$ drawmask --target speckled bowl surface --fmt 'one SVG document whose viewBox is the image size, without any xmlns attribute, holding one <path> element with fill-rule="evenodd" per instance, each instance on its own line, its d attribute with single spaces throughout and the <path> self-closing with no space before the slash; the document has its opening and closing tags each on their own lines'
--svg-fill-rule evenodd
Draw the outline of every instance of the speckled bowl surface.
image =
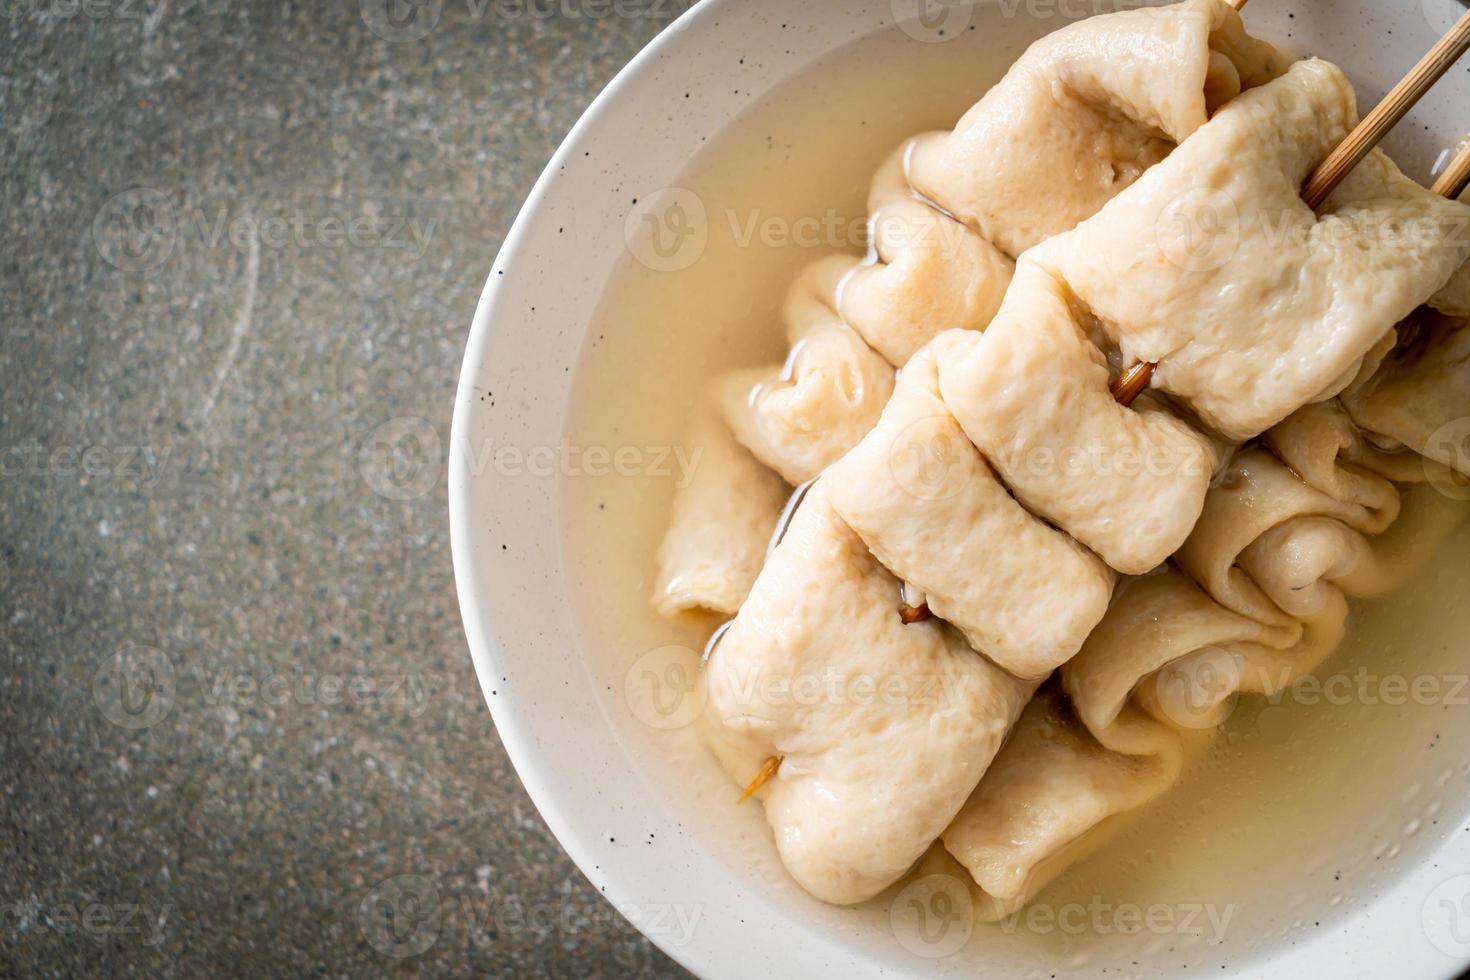
<svg viewBox="0 0 1470 980">
<path fill-rule="evenodd" d="M 471 327 L 454 410 L 449 485 L 454 562 L 461 609 L 478 678 L 510 757 L 547 823 L 587 877 L 649 937 L 692 971 L 708 977 L 782 976 L 1091 975 L 1083 965 L 1016 961 L 978 949 L 954 958 L 916 956 L 890 929 L 887 909 L 831 910 L 720 855 L 715 826 L 694 818 L 646 738 L 628 735 L 638 724 L 590 667 L 597 653 L 582 647 L 567 594 L 557 480 L 511 479 L 484 464 L 483 447 L 557 445 L 565 430 L 575 367 L 600 295 L 623 251 L 629 190 L 670 188 L 698 149 L 699 135 L 719 128 L 753 98 L 855 36 L 907 24 L 931 32 L 936 17 L 960 17 L 982 28 L 994 17 L 1015 16 L 1016 3 L 997 1 L 972 8 L 921 10 L 922 0 L 859 0 L 794 4 L 786 0 L 703 0 L 634 59 L 599 96 L 560 147 L 531 193 L 491 271 Z M 1359 896 L 1355 911 L 1278 941 L 1269 937 L 1231 936 L 1238 955 L 1225 955 L 1210 975 L 1294 978 L 1340 976 L 1448 977 L 1470 958 L 1470 804 L 1450 798 L 1439 818 L 1446 840 L 1370 895 Z M 1365 106 L 1387 89 L 1458 15 L 1457 0 L 1255 0 L 1245 12 L 1253 33 L 1349 66 Z M 1395 133 L 1389 147 L 1412 174 L 1426 177 L 1438 149 L 1470 127 L 1470 71 L 1454 70 Z M 764 72 L 740 86 L 699 85 L 691 98 L 669 97 L 736 48 L 761 52 Z M 1058 26 L 1061 3 L 1033 3 L 1037 37 Z M 1170 974 L 1163 952 L 1136 968 L 1140 975 Z M 1075 17 L 1106 6 L 1073 1 Z M 1281 909 L 1281 916 L 1313 918 L 1313 909 Z"/>
</svg>

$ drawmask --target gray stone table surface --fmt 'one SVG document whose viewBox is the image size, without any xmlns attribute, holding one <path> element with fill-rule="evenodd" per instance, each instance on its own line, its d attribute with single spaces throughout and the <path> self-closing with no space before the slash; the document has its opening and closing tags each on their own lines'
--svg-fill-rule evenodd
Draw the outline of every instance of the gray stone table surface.
<svg viewBox="0 0 1470 980">
<path fill-rule="evenodd" d="M 600 899 L 551 838 L 508 763 L 472 674 L 452 587 L 442 454 L 385 449 L 391 419 L 427 419 L 446 444 L 452 395 L 471 313 L 494 254 L 541 166 L 599 88 L 669 20 L 670 4 L 582 4 L 577 0 L 6 0 L 0 8 L 0 600 L 0 975 L 366 975 L 455 972 L 502 975 L 674 975 L 681 972 Z"/>
</svg>

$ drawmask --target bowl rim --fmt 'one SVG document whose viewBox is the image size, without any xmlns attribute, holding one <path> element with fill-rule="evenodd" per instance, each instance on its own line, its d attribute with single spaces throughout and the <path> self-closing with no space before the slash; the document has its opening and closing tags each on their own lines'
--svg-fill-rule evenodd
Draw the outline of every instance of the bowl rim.
<svg viewBox="0 0 1470 980">
<path fill-rule="evenodd" d="M 462 447 L 466 446 L 475 404 L 475 370 L 494 336 L 496 308 L 496 270 L 509 265 L 508 258 L 520 251 L 562 170 L 583 148 L 601 116 L 687 37 L 686 27 L 718 17 L 718 9 L 735 0 L 700 0 L 665 27 L 617 71 L 576 120 L 538 176 L 493 259 L 476 306 L 460 368 L 451 423 L 447 487 L 452 561 L 458 604 L 480 690 L 511 764 L 548 828 L 582 874 L 620 912 L 638 899 L 628 884 L 597 861 L 594 850 L 599 843 L 554 803 L 555 790 L 539 763 L 534 735 L 513 711 L 509 700 L 491 696 L 493 680 L 498 676 L 496 629 L 469 584 L 477 578 L 473 567 L 469 462 Z M 715 965 L 697 943 L 678 944 L 634 921 L 641 934 L 682 967 L 702 977 Z"/>
<path fill-rule="evenodd" d="M 608 860 L 598 858 L 601 841 L 558 803 L 557 792 L 529 719 L 509 699 L 491 696 L 502 653 L 488 608 L 474 593 L 480 577 L 473 542 L 470 462 L 464 450 L 473 422 L 476 371 L 496 333 L 499 310 L 496 275 L 525 244 L 566 164 L 592 143 L 591 133 L 629 89 L 649 79 L 658 63 L 690 44 L 696 32 L 714 24 L 741 0 L 700 0 L 659 32 L 620 69 L 580 115 L 536 179 L 491 265 L 474 313 L 461 364 L 451 421 L 447 487 L 451 551 L 458 605 L 482 695 L 510 761 L 543 820 L 579 869 L 621 913 L 641 898 Z M 1445 830 L 1446 840 L 1417 868 L 1401 875 L 1387 887 L 1366 895 L 1356 911 L 1331 929 L 1319 930 L 1272 959 L 1251 962 L 1249 974 L 1286 979 L 1304 970 L 1395 969 L 1409 976 L 1454 978 L 1466 964 L 1439 958 L 1422 944 L 1392 941 L 1404 926 L 1419 926 L 1419 899 L 1446 875 L 1438 866 L 1470 860 L 1470 816 Z M 710 943 L 680 944 L 633 921 L 646 938 L 683 967 L 701 976 L 723 973 L 719 953 Z M 874 963 L 849 950 L 845 964 L 824 960 L 829 969 L 849 966 L 849 973 L 873 973 Z M 977 6 L 989 6 L 997 0 L 972 0 Z M 1238 976 L 1240 971 L 1232 966 L 1223 976 Z"/>
</svg>

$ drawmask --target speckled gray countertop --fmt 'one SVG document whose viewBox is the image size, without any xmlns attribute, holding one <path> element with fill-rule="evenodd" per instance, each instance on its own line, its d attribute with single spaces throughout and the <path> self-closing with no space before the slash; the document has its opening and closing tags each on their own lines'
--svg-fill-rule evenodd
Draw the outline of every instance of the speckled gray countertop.
<svg viewBox="0 0 1470 980">
<path fill-rule="evenodd" d="M 667 22 L 677 4 L 410 0 L 245 3 L 238 0 L 15 0 L 0 5 L 0 268 L 5 306 L 0 345 L 0 975 L 344 975 L 465 972 L 526 975 L 672 975 L 680 972 L 596 895 L 547 831 L 507 762 L 473 676 L 453 593 L 442 460 L 432 444 L 380 438 L 389 419 L 425 419 L 446 443 L 452 393 L 475 298 L 516 209 L 563 134 L 604 83 Z"/>
</svg>

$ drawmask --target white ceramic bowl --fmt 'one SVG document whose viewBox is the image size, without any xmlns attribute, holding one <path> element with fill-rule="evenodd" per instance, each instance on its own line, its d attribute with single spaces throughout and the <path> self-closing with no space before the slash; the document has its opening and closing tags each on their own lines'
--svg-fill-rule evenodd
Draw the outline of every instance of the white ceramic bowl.
<svg viewBox="0 0 1470 980">
<path fill-rule="evenodd" d="M 756 807 L 734 816 L 690 797 L 689 759 L 671 760 L 654 732 L 633 717 L 619 687 L 625 666 L 605 656 L 607 638 L 582 636 L 569 597 L 560 505 L 566 476 L 534 479 L 487 462 L 496 447 L 558 447 L 566 429 L 572 385 L 598 300 L 625 248 L 624 225 L 632 195 L 674 185 L 706 135 L 811 63 L 856 37 L 906 24 L 920 44 L 945 15 L 997 35 L 1044 34 L 1062 22 L 1107 6 L 1090 0 L 998 0 L 916 21 L 921 0 L 859 0 L 793 4 L 786 0 L 703 0 L 636 57 L 594 102 L 556 153 L 530 195 L 489 275 L 469 336 L 454 412 L 449 480 L 453 554 L 461 609 L 479 681 L 510 757 L 546 822 L 591 882 L 670 955 L 701 976 L 808 976 L 1089 974 L 1097 968 L 1084 959 L 1057 961 L 972 938 L 963 956 L 917 957 L 896 937 L 882 902 L 858 910 L 834 909 L 810 900 L 775 871 Z M 1211 954 L 1210 976 L 1454 976 L 1470 952 L 1470 798 L 1461 768 L 1445 772 L 1435 840 L 1406 850 L 1414 859 L 1336 903 L 1281 904 L 1281 931 L 1236 935 Z M 1365 105 L 1385 91 L 1459 13 L 1455 0 L 1256 0 L 1245 13 L 1253 33 L 1348 66 Z M 1396 132 L 1388 146 L 1412 174 L 1426 177 L 1436 150 L 1470 127 L 1470 72 L 1453 71 Z M 1141 975 L 1167 975 L 1178 966 L 1158 943 L 1136 967 Z M 759 64 L 719 84 L 734 49 L 760 52 Z M 1437 772 L 1415 756 L 1402 763 L 1432 781 Z"/>
</svg>

